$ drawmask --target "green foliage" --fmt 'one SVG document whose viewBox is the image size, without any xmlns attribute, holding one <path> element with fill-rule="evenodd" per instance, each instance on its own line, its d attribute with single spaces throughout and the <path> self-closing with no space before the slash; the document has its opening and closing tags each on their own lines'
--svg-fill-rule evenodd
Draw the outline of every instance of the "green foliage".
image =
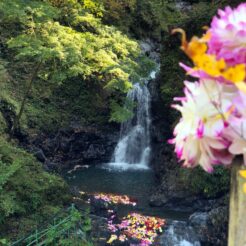
<svg viewBox="0 0 246 246">
<path fill-rule="evenodd" d="M 150 73 L 155 70 L 155 72 L 158 68 L 156 63 L 152 60 L 151 60 L 144 55 L 142 55 L 138 57 L 137 62 L 137 66 L 135 66 L 133 72 L 132 70 L 131 75 L 130 77 L 132 82 L 138 82 L 142 79 L 147 78 L 145 79 L 149 79 Z"/>
<path fill-rule="evenodd" d="M 230 172 L 222 167 L 218 167 L 214 169 L 216 170 L 211 174 L 205 172 L 199 167 L 192 170 L 190 170 L 182 169 L 181 174 L 181 180 L 183 180 L 188 186 L 191 190 L 193 192 L 196 194 L 203 195 L 204 197 L 213 198 L 224 194 L 229 191 L 230 177 Z"/>
<path fill-rule="evenodd" d="M 136 106 L 135 103 L 129 100 L 125 100 L 125 102 L 124 106 L 121 106 L 120 104 L 113 100 L 111 103 L 111 112 L 112 110 L 110 121 L 119 122 L 123 122 L 133 117 L 134 115 L 133 111 L 135 106 Z"/>
<path fill-rule="evenodd" d="M 60 219 L 56 217 L 56 223 L 53 225 L 51 225 L 47 228 L 48 232 L 46 233 L 45 244 L 46 245 L 55 245 L 67 246 L 80 245 L 90 245 L 88 241 L 87 240 L 87 232 L 91 230 L 91 223 L 90 218 L 89 218 L 87 213 L 81 214 L 77 209 L 73 208 L 67 213 L 67 217 L 61 217 Z"/>
<path fill-rule="evenodd" d="M 188 77 L 183 69 L 179 66 L 179 62 L 182 62 L 188 65 L 192 66 L 191 62 L 180 48 L 181 40 L 179 35 L 170 35 L 169 33 L 165 32 L 162 38 L 163 47 L 161 57 L 161 79 L 160 88 L 162 96 L 162 100 L 166 111 L 167 111 L 167 119 L 169 122 L 171 129 L 177 120 L 179 116 L 178 112 L 174 110 L 170 110 L 170 106 L 173 102 L 173 98 L 179 96 L 183 95 L 183 81 L 187 79 L 194 82 L 194 78 Z M 188 37 L 199 34 L 203 33 L 202 27 L 208 25 L 212 17 L 215 13 L 217 11 L 218 5 L 204 2 L 200 1 L 190 6 L 190 10 L 184 11 L 179 18 L 174 19 L 169 21 L 169 29 L 179 27 L 184 29 L 187 33 Z"/>
<path fill-rule="evenodd" d="M 1 161 L 0 162 L 0 174 L 1 172 L 0 181 L 0 191 L 3 190 L 3 187 L 5 184 L 14 173 L 15 175 L 15 173 L 21 166 L 21 165 L 18 161 L 18 159 L 16 162 L 9 166 L 10 165 L 7 165 Z M 10 160 L 4 160 L 7 162 Z"/>
<path fill-rule="evenodd" d="M 54 214 L 53 213 L 52 219 L 49 219 L 48 222 L 44 222 L 39 225 L 35 225 L 36 229 L 31 232 L 12 242 L 13 245 L 35 245 L 40 243 L 47 246 L 59 245 L 64 246 L 83 245 L 87 246 L 92 245 L 88 240 L 88 233 L 91 229 L 91 222 L 88 211 L 84 211 L 83 214 L 75 208 L 73 204 L 68 208 L 62 209 Z"/>
<path fill-rule="evenodd" d="M 137 47 L 133 42 L 123 38 L 119 32 L 113 32 L 113 30 L 109 30 L 112 36 L 109 38 L 106 37 L 104 32 L 102 32 L 101 37 L 93 36 L 92 34 L 88 33 L 81 34 L 68 27 L 61 26 L 59 23 L 48 22 L 36 29 L 35 35 L 29 35 L 23 34 L 16 37 L 9 41 L 9 47 L 17 49 L 18 54 L 15 58 L 26 61 L 29 60 L 36 62 L 36 63 L 41 62 L 45 64 L 39 76 L 44 80 L 54 81 L 60 83 L 69 78 L 79 76 L 79 75 L 84 79 L 95 74 L 103 81 L 107 76 L 110 82 L 114 78 L 117 80 L 127 80 L 129 75 L 127 74 L 119 68 L 117 68 L 117 73 L 115 67 L 120 65 L 120 60 L 126 59 L 130 52 L 134 52 Z M 119 45 L 119 40 L 122 43 Z M 121 57 L 120 59 L 116 57 Z"/>
<path fill-rule="evenodd" d="M 67 89 L 63 84 L 69 85 L 75 81 L 80 81 L 79 91 L 84 95 L 82 101 L 77 101 L 77 108 L 81 108 L 80 117 L 91 118 L 90 113 L 86 114 L 87 107 L 82 105 L 88 102 L 90 96 L 86 98 L 86 95 L 92 94 L 94 90 L 98 91 L 97 95 L 99 103 L 104 100 L 105 107 L 109 107 L 109 102 L 114 94 L 120 92 L 122 97 L 132 86 L 132 81 L 136 81 L 146 69 L 141 69 L 138 63 L 141 59 L 139 45 L 120 32 L 114 27 L 104 25 L 100 19 L 104 13 L 104 9 L 100 1 L 90 0 L 79 1 L 75 0 L 66 1 L 62 0 L 29 1 L 13 0 L 9 6 L 8 1 L 4 0 L 0 5 L 0 23 L 6 23 L 1 28 L 7 39 L 2 40 L 4 46 L 8 45 L 8 49 L 14 52 L 14 57 L 9 60 L 11 69 L 10 74 L 15 76 L 14 95 L 9 95 L 7 99 L 18 111 L 20 107 L 20 100 L 23 96 L 26 84 L 32 76 L 33 68 L 40 66 L 34 79 L 31 94 L 27 93 L 28 101 L 33 100 L 25 106 L 24 116 L 22 125 L 42 126 L 41 120 L 46 118 L 43 113 L 49 118 L 49 113 L 42 110 L 39 105 L 43 104 L 42 99 L 52 101 L 53 105 L 49 109 L 60 106 L 55 104 L 57 88 Z M 14 32 L 9 33 L 6 28 L 13 26 Z M 99 109 L 93 107 L 93 112 Z M 19 24 L 22 28 L 15 28 Z M 72 97 L 70 97 L 64 100 L 68 101 Z M 109 118 L 109 114 L 103 116 Z M 54 120 L 61 122 L 59 118 Z M 144 62 L 148 63 L 146 57 Z M 103 93 L 103 88 L 107 91 Z M 33 104 L 34 100 L 38 104 Z M 56 109 L 50 111 L 56 112 Z"/>
<path fill-rule="evenodd" d="M 24 217 L 36 214 L 36 218 L 42 214 L 42 208 L 46 207 L 47 205 L 55 207 L 63 206 L 63 205 L 69 198 L 67 187 L 60 177 L 44 172 L 40 164 L 35 159 L 33 156 L 18 148 L 13 146 L 2 138 L 1 137 L 0 152 L 0 229 L 0 236 L 4 235 L 7 229 L 6 224 L 11 224 L 14 229 L 15 225 L 12 223 L 11 216 L 18 216 L 20 221 Z M 22 230 L 28 229 L 23 226 Z"/>
<path fill-rule="evenodd" d="M 35 22 L 34 17 L 29 21 L 32 28 L 27 28 L 24 33 L 12 38 L 8 43 L 9 48 L 17 50 L 16 60 L 28 61 L 36 63 L 43 62 L 42 70 L 38 76 L 43 80 L 56 81 L 54 82 L 61 83 L 68 78 L 80 76 L 84 80 L 91 76 L 95 76 L 101 81 L 112 83 L 112 81 L 123 81 L 128 80 L 129 75 L 119 68 L 121 63 L 138 56 L 139 50 L 137 44 L 129 39 L 118 31 L 111 27 L 104 26 L 97 20 L 93 26 L 97 31 L 97 36 L 93 33 L 84 31 L 78 32 L 73 28 L 84 24 L 81 18 L 85 19 L 89 18 L 90 23 L 92 18 L 97 19 L 87 12 L 84 16 L 80 10 L 72 16 L 69 14 L 72 27 L 64 26 L 58 22 L 52 21 Z M 79 4 L 76 0 L 71 2 L 76 2 L 75 7 Z M 17 2 L 20 0 L 14 0 Z"/>
<path fill-rule="evenodd" d="M 57 18 L 58 16 L 59 11 L 57 9 L 53 8 L 48 4 L 44 3 L 40 4 L 40 1 L 24 0 L 20 0 L 16 1 L 16 0 L 11 1 L 5 0 L 1 0 L 0 5 L 0 10 L 1 22 L 6 24 L 11 22 L 18 23 L 22 26 L 22 28 L 28 27 L 29 28 L 33 27 L 34 26 L 30 24 L 36 22 L 37 23 L 47 21 L 52 19 L 53 18 Z"/>
<path fill-rule="evenodd" d="M 123 18 L 126 18 L 127 15 L 132 14 L 136 7 L 136 0 L 103 0 L 104 5 L 107 12 L 106 12 L 105 16 L 105 20 L 108 21 L 115 23 L 116 22 L 122 21 Z"/>
<path fill-rule="evenodd" d="M 64 20 L 70 23 L 72 22 L 75 17 L 81 16 L 87 13 L 92 14 L 96 17 L 102 17 L 103 15 L 104 10 L 103 5 L 99 2 L 101 1 L 93 0 L 44 0 L 49 3 L 54 7 L 55 7 L 60 10 L 60 17 Z"/>
<path fill-rule="evenodd" d="M 0 239 L 0 244 L 1 246 L 8 245 L 10 244 L 7 239 Z"/>
<path fill-rule="evenodd" d="M 105 22 L 111 24 L 119 26 L 123 30 L 128 33 L 133 34 L 139 38 L 148 37 L 154 38 L 160 40 L 161 32 L 168 30 L 169 25 L 181 18 L 182 14 L 179 10 L 175 8 L 175 2 L 166 0 L 126 0 L 109 0 L 103 0 L 106 10 L 103 18 Z"/>
</svg>

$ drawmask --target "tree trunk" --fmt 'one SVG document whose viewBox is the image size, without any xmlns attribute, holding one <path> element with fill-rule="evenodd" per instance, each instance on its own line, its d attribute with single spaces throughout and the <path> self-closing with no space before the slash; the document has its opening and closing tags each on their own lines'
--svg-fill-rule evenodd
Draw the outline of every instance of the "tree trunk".
<svg viewBox="0 0 246 246">
<path fill-rule="evenodd" d="M 17 127 L 19 124 L 20 119 L 23 113 L 26 102 L 27 99 L 31 90 L 32 86 L 33 83 L 40 69 L 42 62 L 39 62 L 34 70 L 32 75 L 27 85 L 27 87 L 21 103 L 21 106 L 19 112 L 16 116 L 14 120 L 13 125 L 10 131 L 10 137 L 12 137 L 13 136 L 15 132 Z"/>
<path fill-rule="evenodd" d="M 243 191 L 243 185 L 246 181 L 245 179 L 240 176 L 239 171 L 240 170 L 245 169 L 245 166 L 242 166 L 243 160 L 239 158 L 234 161 L 232 168 L 231 177 L 230 203 L 230 207 L 229 230 L 229 241 L 228 246 L 246 246 L 246 195 Z"/>
</svg>

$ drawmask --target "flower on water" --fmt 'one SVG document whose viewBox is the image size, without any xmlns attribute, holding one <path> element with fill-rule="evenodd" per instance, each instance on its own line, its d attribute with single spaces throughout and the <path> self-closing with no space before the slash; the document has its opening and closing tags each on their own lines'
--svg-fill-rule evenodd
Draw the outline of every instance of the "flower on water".
<svg viewBox="0 0 246 246">
<path fill-rule="evenodd" d="M 111 235 L 110 239 L 107 241 L 107 244 L 111 244 L 116 240 L 118 239 L 117 235 Z"/>
<path fill-rule="evenodd" d="M 119 237 L 119 241 L 124 242 L 128 240 L 126 236 L 127 235 L 120 235 Z"/>
<path fill-rule="evenodd" d="M 123 242 L 131 238 L 137 239 L 141 242 L 137 244 L 135 245 L 138 245 L 147 246 L 153 244 L 154 241 L 158 234 L 158 233 L 162 232 L 162 228 L 165 224 L 165 220 L 160 218 L 148 216 L 145 216 L 140 214 L 134 213 L 132 213 L 123 218 L 123 219 L 120 224 L 115 224 L 117 231 L 111 231 L 114 232 L 119 232 L 121 233 L 118 238 L 119 241 Z M 112 239 L 117 241 L 117 238 L 115 238 L 115 233 L 110 239 L 108 242 L 112 242 Z M 112 221 L 110 221 L 110 225 L 112 225 Z"/>
<path fill-rule="evenodd" d="M 211 27 L 209 30 L 211 37 L 208 42 L 209 47 L 208 52 L 211 54 L 216 55 L 217 59 L 223 59 L 228 65 L 233 66 L 237 64 L 246 64 L 246 3 L 241 3 L 237 8 L 233 9 L 229 7 L 226 7 L 225 10 L 218 10 L 218 17 L 216 16 L 212 19 Z"/>
<path fill-rule="evenodd" d="M 136 201 L 131 201 L 133 200 L 126 195 L 116 195 L 112 194 L 98 193 L 99 194 L 95 194 L 94 197 L 95 199 L 104 201 L 105 202 L 111 204 L 120 204 L 136 206 Z"/>
<path fill-rule="evenodd" d="M 229 141 L 222 136 L 223 131 L 227 126 L 226 122 L 228 118 L 234 110 L 231 99 L 234 95 L 233 90 L 228 90 L 224 85 L 216 83 L 216 81 L 207 79 L 200 82 L 190 83 L 192 82 L 185 82 L 185 97 L 181 98 L 176 98 L 176 100 L 181 101 L 181 105 L 179 104 L 173 105 L 173 107 L 180 111 L 182 116 L 174 131 L 174 138 L 169 142 L 175 145 L 175 151 L 179 159 L 185 163 L 182 164 L 186 167 L 193 167 L 199 164 L 208 172 L 213 172 L 213 165 L 219 164 L 223 164 L 227 165 L 231 163 L 233 156 L 228 151 Z"/>
</svg>

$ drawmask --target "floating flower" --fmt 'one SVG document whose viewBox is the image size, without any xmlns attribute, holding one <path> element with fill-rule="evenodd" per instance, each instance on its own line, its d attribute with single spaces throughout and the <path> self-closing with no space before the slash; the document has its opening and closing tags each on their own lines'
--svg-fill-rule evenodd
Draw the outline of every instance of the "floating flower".
<svg viewBox="0 0 246 246">
<path fill-rule="evenodd" d="M 118 239 L 117 235 L 111 235 L 110 239 L 106 242 L 109 244 L 112 244 L 114 241 Z"/>
<path fill-rule="evenodd" d="M 124 242 L 128 240 L 126 236 L 127 235 L 120 235 L 119 237 L 119 241 Z"/>
<path fill-rule="evenodd" d="M 175 138 L 169 141 L 170 143 L 175 144 L 175 151 L 179 159 L 184 162 L 184 167 L 193 167 L 199 164 L 208 172 L 212 172 L 214 164 L 230 164 L 233 156 L 228 151 L 228 147 L 230 143 L 222 134 L 224 129 L 227 127 L 227 120 L 234 110 L 233 104 L 230 102 L 234 95 L 233 88 L 226 88 L 226 86 L 219 84 L 214 80 L 205 80 L 201 83 L 197 82 L 193 83 L 189 82 L 185 82 L 185 97 L 174 99 L 177 101 L 181 101 L 181 105 L 179 104 L 173 105 L 173 107 L 180 111 L 182 116 L 174 131 Z"/>
<path fill-rule="evenodd" d="M 209 30 L 210 34 L 210 38 L 208 42 L 209 50 L 208 49 L 209 54 L 212 54 L 216 56 L 218 60 L 223 59 L 229 66 L 233 66 L 237 64 L 246 64 L 246 3 L 241 3 L 237 8 L 233 9 L 229 7 L 226 7 L 225 10 L 218 10 L 218 17 L 216 16 L 212 19 L 211 27 Z"/>
<path fill-rule="evenodd" d="M 165 224 L 165 220 L 156 217 L 146 216 L 140 214 L 134 213 L 132 213 L 127 216 L 123 218 L 120 224 L 116 224 L 115 227 L 118 228 L 118 232 L 121 233 L 118 238 L 121 242 L 123 242 L 130 239 L 131 238 L 139 240 L 140 242 L 139 246 L 146 246 L 151 245 L 154 241 L 158 234 L 162 232 L 162 228 Z M 111 220 L 109 229 L 110 228 L 112 224 Z M 114 229 L 112 232 L 116 232 Z"/>
<path fill-rule="evenodd" d="M 95 194 L 94 197 L 95 199 L 104 201 L 105 202 L 111 204 L 120 204 L 136 206 L 136 201 L 134 201 L 126 195 L 115 195 L 111 194 L 99 193 L 100 194 Z"/>
</svg>

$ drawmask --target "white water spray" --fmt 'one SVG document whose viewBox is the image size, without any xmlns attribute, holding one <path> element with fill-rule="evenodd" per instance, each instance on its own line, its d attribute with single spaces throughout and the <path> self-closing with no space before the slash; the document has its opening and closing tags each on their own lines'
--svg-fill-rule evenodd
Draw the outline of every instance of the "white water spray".
<svg viewBox="0 0 246 246">
<path fill-rule="evenodd" d="M 151 149 L 150 144 L 150 127 L 151 123 L 150 110 L 150 101 L 151 103 L 150 93 L 148 87 L 148 83 L 150 79 L 154 79 L 156 75 L 156 70 L 150 73 L 148 78 L 144 79 L 138 83 L 134 84 L 133 88 L 127 93 L 127 98 L 132 101 L 136 104 L 134 111 L 134 117 L 121 124 L 120 138 L 115 149 L 112 159 L 111 163 L 107 164 L 108 167 L 121 170 L 134 169 L 148 169 L 148 167 Z"/>
</svg>

